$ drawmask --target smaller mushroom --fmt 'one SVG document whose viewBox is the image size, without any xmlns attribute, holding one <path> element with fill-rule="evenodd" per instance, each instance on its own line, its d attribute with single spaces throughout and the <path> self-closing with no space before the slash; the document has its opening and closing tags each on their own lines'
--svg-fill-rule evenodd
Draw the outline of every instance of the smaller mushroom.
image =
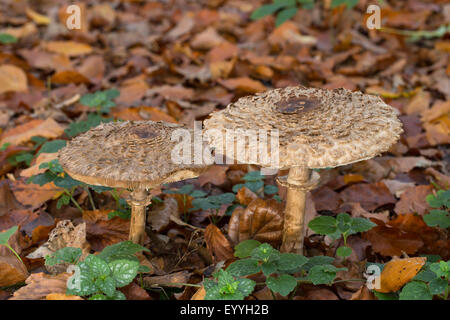
<svg viewBox="0 0 450 320">
<path fill-rule="evenodd" d="M 281 250 L 287 252 L 303 253 L 303 242 L 306 193 L 318 184 L 320 176 L 314 169 L 336 167 L 372 158 L 385 151 L 398 140 L 402 131 L 402 126 L 397 117 L 395 109 L 383 102 L 379 97 L 341 89 L 330 90 L 310 88 L 300 86 L 271 90 L 257 95 L 244 97 L 229 105 L 223 110 L 214 113 L 204 123 L 206 130 L 215 129 L 225 133 L 233 140 L 239 141 L 246 147 L 242 152 L 226 149 L 225 156 L 239 161 L 236 155 L 244 155 L 245 163 L 268 166 L 278 169 L 289 169 L 288 177 L 278 177 L 278 183 L 288 188 L 284 218 L 284 226 Z M 257 132 L 261 130 L 278 131 L 277 151 L 265 140 L 254 141 L 243 139 L 242 132 L 249 131 Z M 220 149 L 226 143 L 221 136 L 209 135 L 211 146 Z M 266 144 L 267 157 L 256 159 L 255 155 L 261 154 L 261 144 Z M 264 161 L 275 153 L 279 155 L 277 163 Z"/>
<path fill-rule="evenodd" d="M 181 125 L 162 122 L 144 121 L 126 121 L 102 124 L 73 139 L 59 153 L 59 161 L 66 172 L 75 179 L 91 185 L 104 186 L 115 188 L 124 188 L 132 190 L 129 201 L 132 211 L 129 238 L 133 242 L 143 244 L 145 235 L 146 207 L 152 202 L 149 190 L 159 185 L 197 177 L 202 172 L 208 167 L 204 164 L 195 164 L 191 156 L 193 148 L 192 140 L 193 134 L 192 130 Z M 181 137 L 186 138 L 187 148 L 181 150 L 187 152 L 187 157 L 174 159 L 174 151 L 180 143 L 176 138 Z M 207 145 L 202 143 L 202 147 L 207 149 Z"/>
</svg>

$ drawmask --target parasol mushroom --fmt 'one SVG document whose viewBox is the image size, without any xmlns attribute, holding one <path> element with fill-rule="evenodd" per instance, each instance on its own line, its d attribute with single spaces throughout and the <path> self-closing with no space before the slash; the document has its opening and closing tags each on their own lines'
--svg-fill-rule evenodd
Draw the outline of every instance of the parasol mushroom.
<svg viewBox="0 0 450 320">
<path fill-rule="evenodd" d="M 146 208 L 151 202 L 151 197 L 148 190 L 161 184 L 179 181 L 196 177 L 207 167 L 203 164 L 195 164 L 190 156 L 193 145 L 191 141 L 193 131 L 181 125 L 163 122 L 143 121 L 123 121 L 125 122 L 104 123 L 73 139 L 59 152 L 59 160 L 62 166 L 71 177 L 88 184 L 92 185 L 131 189 L 132 191 L 128 201 L 131 207 L 131 218 L 129 239 L 136 243 L 143 244 L 145 234 Z M 189 136 L 188 153 L 187 161 L 173 161 L 172 156 L 173 150 L 179 145 L 179 141 L 173 141 L 172 137 L 176 130 Z"/>
<path fill-rule="evenodd" d="M 235 134 L 235 138 L 242 140 L 242 130 L 277 130 L 279 138 L 277 150 L 270 146 L 266 147 L 269 158 L 277 151 L 279 161 L 275 164 L 266 162 L 260 155 L 256 161 L 254 155 L 260 151 L 261 143 L 244 142 L 245 149 L 242 153 L 231 151 L 231 157 L 244 154 L 248 163 L 264 167 L 271 166 L 277 169 L 290 169 L 287 176 L 278 178 L 278 183 L 288 188 L 284 218 L 283 236 L 281 250 L 285 252 L 303 253 L 304 218 L 306 193 L 317 186 L 320 176 L 314 169 L 336 167 L 372 158 L 389 149 L 399 138 L 402 131 L 401 123 L 396 116 L 396 111 L 378 97 L 342 89 L 327 90 L 299 86 L 271 90 L 257 95 L 244 97 L 229 105 L 223 110 L 217 112 L 204 122 L 206 130 L 214 129 L 226 132 L 228 136 Z M 224 145 L 224 140 L 216 135 L 209 135 L 211 146 L 217 148 Z M 229 149 L 223 153 L 229 158 Z"/>
</svg>

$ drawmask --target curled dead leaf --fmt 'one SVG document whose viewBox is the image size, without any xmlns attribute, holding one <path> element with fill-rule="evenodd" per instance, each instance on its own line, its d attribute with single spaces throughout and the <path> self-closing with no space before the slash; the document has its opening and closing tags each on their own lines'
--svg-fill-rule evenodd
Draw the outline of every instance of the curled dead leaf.
<svg viewBox="0 0 450 320">
<path fill-rule="evenodd" d="M 281 240 L 283 225 L 283 209 L 280 203 L 272 199 L 268 200 L 256 199 L 250 203 L 246 209 L 240 208 L 236 208 L 233 213 L 229 223 L 228 233 L 231 240 L 236 244 L 247 239 L 252 239 L 272 244 L 276 244 Z"/>
<path fill-rule="evenodd" d="M 63 293 L 51 293 L 46 296 L 45 300 L 85 300 L 79 296 L 69 295 L 67 295 Z"/>
<path fill-rule="evenodd" d="M 214 258 L 216 262 L 227 260 L 233 258 L 234 255 L 230 243 L 222 233 L 219 228 L 212 224 L 209 224 L 205 230 L 205 236 L 204 234 L 206 244 L 208 249 L 210 253 Z"/>
<path fill-rule="evenodd" d="M 49 294 L 65 294 L 67 289 L 66 283 L 69 278 L 72 275 L 68 273 L 63 273 L 56 275 L 49 275 L 42 273 L 38 273 L 32 274 L 27 278 L 25 282 L 27 285 L 15 291 L 13 297 L 9 300 L 45 300 Z"/>
<path fill-rule="evenodd" d="M 23 263 L 10 251 L 6 247 L 2 247 L 0 251 L 0 287 L 9 286 L 22 282 L 27 278 L 29 274 L 27 269 Z"/>
<path fill-rule="evenodd" d="M 248 205 L 254 200 L 258 198 L 258 196 L 253 192 L 249 189 L 245 187 L 242 187 L 237 193 L 236 198 L 240 204 L 247 206 Z"/>
</svg>

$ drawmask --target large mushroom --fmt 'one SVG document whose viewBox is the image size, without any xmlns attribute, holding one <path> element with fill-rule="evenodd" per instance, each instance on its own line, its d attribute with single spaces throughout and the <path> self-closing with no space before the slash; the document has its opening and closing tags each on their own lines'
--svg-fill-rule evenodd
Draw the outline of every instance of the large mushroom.
<svg viewBox="0 0 450 320">
<path fill-rule="evenodd" d="M 271 166 L 277 169 L 290 169 L 287 176 L 277 178 L 280 184 L 287 187 L 287 197 L 284 218 L 283 236 L 281 250 L 285 252 L 303 253 L 304 220 L 306 193 L 317 185 L 320 177 L 314 169 L 336 167 L 372 158 L 389 149 L 399 138 L 402 131 L 402 127 L 394 109 L 382 101 L 379 97 L 341 89 L 332 90 L 309 88 L 300 86 L 271 90 L 257 95 L 244 97 L 229 105 L 223 110 L 217 112 L 204 122 L 206 130 L 217 129 L 240 141 L 246 148 L 240 153 L 226 149 L 223 154 L 236 160 L 238 155 L 244 154 L 247 163 L 264 166 Z M 277 130 L 279 137 L 278 151 L 266 141 L 253 142 L 242 141 L 243 130 L 262 130 Z M 277 163 L 267 163 L 267 159 L 255 159 L 255 155 L 261 150 L 261 143 L 266 144 L 269 159 L 277 151 L 279 155 Z M 211 147 L 221 148 L 225 141 L 217 135 L 209 135 Z"/>
<path fill-rule="evenodd" d="M 192 139 L 193 135 L 192 130 L 180 125 L 162 122 L 144 121 L 126 121 L 102 124 L 73 139 L 59 152 L 59 161 L 66 172 L 75 179 L 91 185 L 104 186 L 115 188 L 124 188 L 132 190 L 130 197 L 128 201 L 132 209 L 129 240 L 139 244 L 143 243 L 145 234 L 146 208 L 151 202 L 149 190 L 161 184 L 184 180 L 196 177 L 207 167 L 203 164 L 194 164 L 192 151 L 193 147 Z M 176 148 L 180 149 L 177 139 L 184 134 L 187 135 L 188 150 L 182 161 L 172 159 Z M 175 130 L 181 130 L 175 135 Z"/>
</svg>

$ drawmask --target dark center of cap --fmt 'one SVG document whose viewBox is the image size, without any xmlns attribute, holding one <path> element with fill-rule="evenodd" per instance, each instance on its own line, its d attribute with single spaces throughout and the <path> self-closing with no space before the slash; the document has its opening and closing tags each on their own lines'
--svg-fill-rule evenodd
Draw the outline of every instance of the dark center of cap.
<svg viewBox="0 0 450 320">
<path fill-rule="evenodd" d="M 286 99 L 279 101 L 276 105 L 276 110 L 281 113 L 286 114 L 296 114 L 309 111 L 319 106 L 319 100 L 313 99 L 307 96 L 303 95 L 296 97 L 290 97 Z"/>
<path fill-rule="evenodd" d="M 143 126 L 139 127 L 136 127 L 131 129 L 131 133 L 142 139 L 151 139 L 156 137 L 159 136 L 158 132 L 147 127 L 141 127 Z"/>
</svg>

